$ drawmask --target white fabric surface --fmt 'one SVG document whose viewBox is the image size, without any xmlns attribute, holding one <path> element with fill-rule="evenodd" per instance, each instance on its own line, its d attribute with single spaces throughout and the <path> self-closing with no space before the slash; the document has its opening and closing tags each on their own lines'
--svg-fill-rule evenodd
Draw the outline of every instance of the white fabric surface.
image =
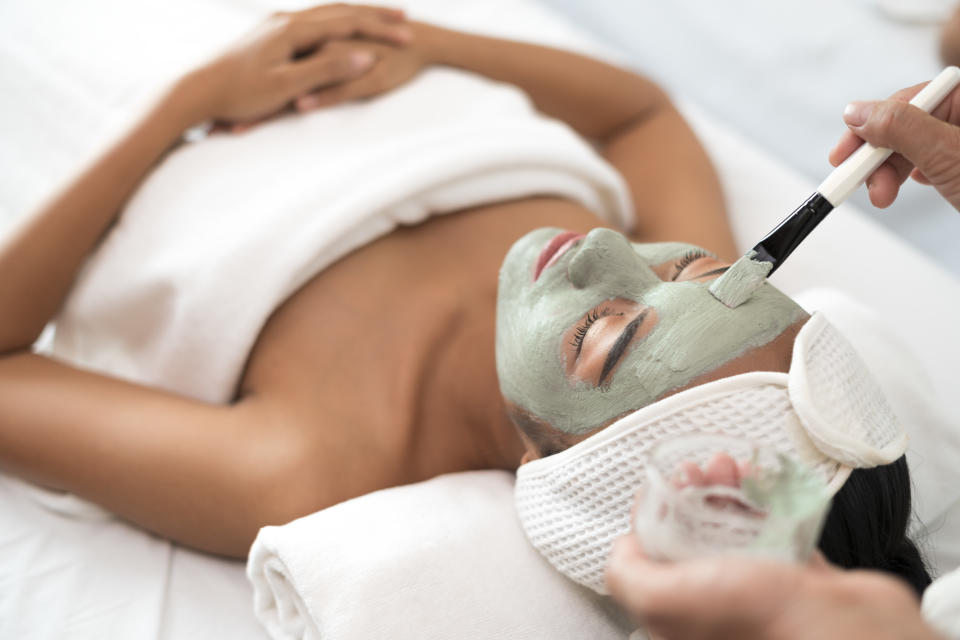
<svg viewBox="0 0 960 640">
<path fill-rule="evenodd" d="M 411 486 L 383 490 L 324 510 L 279 527 L 263 527 L 251 551 L 247 572 L 254 585 L 256 613 L 275 639 L 294 640 L 394 638 L 526 639 L 555 638 L 623 639 L 630 630 L 619 625 L 609 602 L 568 581 L 529 547 L 520 529 L 512 499 L 513 475 L 499 470 L 452 474 Z"/>
<path fill-rule="evenodd" d="M 925 619 L 938 631 L 950 640 L 960 640 L 960 568 L 943 576 L 926 590 L 922 604 L 922 612 Z"/>
<path fill-rule="evenodd" d="M 0 171 L 6 177 L 0 187 L 0 232 L 25 213 L 87 158 L 165 79 L 234 38 L 267 10 L 265 1 L 203 0 L 194 2 L 89 0 L 83 3 L 35 0 L 0 4 Z M 53 499 L 0 475 L 0 637 L 100 639 L 105 637 L 179 639 L 203 637 L 263 638 L 266 634 L 252 616 L 251 593 L 241 565 L 182 550 L 115 519 L 97 519 L 94 512 L 70 499 Z M 892 335 L 917 357 L 898 360 L 905 369 L 916 374 L 903 389 L 906 427 L 913 428 L 910 453 L 922 519 L 934 527 L 930 545 L 939 568 L 955 566 L 960 558 L 960 524 L 956 515 L 958 436 L 945 400 L 960 381 L 957 365 L 960 343 L 951 339 L 960 310 L 960 286 L 900 241 L 878 229 L 849 206 L 835 212 L 775 276 L 778 284 L 790 294 L 812 285 L 832 284 L 884 315 Z M 719 167 L 741 245 L 751 245 L 814 187 L 714 119 L 688 108 L 691 119 Z M 579 32 L 532 2 L 458 2 L 435 0 L 418 3 L 419 16 L 460 28 L 500 21 L 490 32 L 522 36 L 523 24 L 544 24 L 541 40 L 583 48 Z M 464 555 L 449 581 L 410 585 L 396 596 L 410 605 L 389 631 L 392 638 L 451 637 L 450 627 L 433 628 L 422 618 L 420 628 L 406 624 L 411 612 L 430 613 L 430 600 L 472 574 L 471 561 L 482 545 Z M 531 556 L 494 587 L 474 582 L 473 597 L 496 596 L 495 589 L 538 592 L 546 602 L 564 593 L 528 570 L 529 562 L 544 562 L 530 549 Z M 564 638 L 565 628 L 576 630 L 598 611 L 591 601 L 566 596 L 564 610 L 540 618 L 541 637 Z M 403 517 L 382 528 L 404 530 L 407 541 L 429 520 Z M 394 490 L 420 497 L 426 506 L 437 497 L 414 486 Z M 850 331 L 838 324 L 855 345 L 873 332 Z M 359 534 L 344 522 L 343 541 Z M 355 578 L 374 582 L 378 574 L 370 572 Z M 484 636 L 511 637 L 509 628 Z M 400 564 L 406 548 L 391 549 Z M 489 609 L 491 629 L 501 612 Z M 478 531 L 495 520 L 474 521 Z M 356 607 L 357 615 L 378 615 Z"/>
</svg>

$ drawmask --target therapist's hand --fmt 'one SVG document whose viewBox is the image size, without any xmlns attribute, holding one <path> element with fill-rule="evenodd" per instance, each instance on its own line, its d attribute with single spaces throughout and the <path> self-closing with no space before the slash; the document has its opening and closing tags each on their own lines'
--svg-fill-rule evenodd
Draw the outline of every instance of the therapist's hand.
<svg viewBox="0 0 960 640">
<path fill-rule="evenodd" d="M 665 640 L 807 640 L 943 640 L 922 621 L 917 601 L 908 588 L 895 579 L 871 571 L 842 571 L 829 565 L 819 555 L 810 565 L 798 565 L 755 559 L 731 557 L 708 557 L 670 564 L 655 562 L 645 557 L 633 533 L 617 541 L 608 564 L 606 579 L 609 592 L 654 638 Z"/>
<path fill-rule="evenodd" d="M 356 38 L 395 47 L 404 47 L 413 36 L 402 12 L 398 10 L 356 5 L 335 4 L 315 7 L 295 12 L 279 12 L 272 15 L 251 33 L 201 69 L 205 82 L 201 83 L 207 118 L 234 126 L 254 123 L 281 111 L 299 98 L 312 92 L 356 79 L 373 68 L 376 58 L 374 52 L 335 45 L 340 42 Z"/>
<path fill-rule="evenodd" d="M 830 153 L 830 162 L 836 167 L 865 140 L 875 146 L 890 148 L 896 151 L 867 181 L 871 202 L 878 207 L 887 207 L 896 199 L 901 184 L 911 176 L 920 183 L 932 185 L 956 208 L 960 211 L 960 126 L 960 89 L 954 90 L 931 115 L 907 103 L 926 83 L 897 92 L 887 100 L 867 102 L 852 102 L 844 111 L 843 118 L 849 129 Z"/>
</svg>

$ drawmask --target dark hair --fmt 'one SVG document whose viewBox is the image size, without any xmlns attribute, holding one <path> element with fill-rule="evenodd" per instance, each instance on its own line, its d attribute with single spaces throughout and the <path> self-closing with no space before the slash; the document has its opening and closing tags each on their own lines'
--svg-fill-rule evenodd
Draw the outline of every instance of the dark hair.
<svg viewBox="0 0 960 640">
<path fill-rule="evenodd" d="M 868 568 L 887 572 L 907 582 L 919 596 L 932 581 L 917 545 L 906 535 L 911 512 L 911 491 L 908 467 L 905 456 L 892 463 L 872 468 L 853 470 L 845 484 L 835 495 L 819 541 L 819 548 L 832 563 L 847 568 Z"/>
</svg>

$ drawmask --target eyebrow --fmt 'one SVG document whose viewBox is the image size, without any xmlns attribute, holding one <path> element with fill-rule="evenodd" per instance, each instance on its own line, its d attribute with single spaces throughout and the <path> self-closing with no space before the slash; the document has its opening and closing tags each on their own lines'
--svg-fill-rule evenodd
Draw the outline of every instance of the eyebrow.
<svg viewBox="0 0 960 640">
<path fill-rule="evenodd" d="M 598 386 L 603 384 L 606 378 L 625 352 L 626 348 L 633 338 L 640 325 L 649 312 L 649 307 L 642 311 L 639 315 L 626 325 L 609 351 L 604 363 L 602 371 L 598 382 Z"/>
<path fill-rule="evenodd" d="M 709 276 L 715 275 L 719 275 L 727 271 L 731 266 L 726 266 L 721 268 L 715 269 L 700 275 L 696 276 L 697 279 Z"/>
</svg>

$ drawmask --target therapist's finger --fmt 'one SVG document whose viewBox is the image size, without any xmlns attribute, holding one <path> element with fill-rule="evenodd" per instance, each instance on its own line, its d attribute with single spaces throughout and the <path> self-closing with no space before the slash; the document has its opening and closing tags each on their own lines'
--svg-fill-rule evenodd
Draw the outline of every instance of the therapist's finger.
<svg viewBox="0 0 960 640">
<path fill-rule="evenodd" d="M 718 593 L 714 587 L 724 582 L 720 564 L 709 562 L 690 562 L 679 564 L 660 563 L 646 558 L 634 535 L 627 535 L 618 540 L 615 544 L 608 563 L 606 574 L 607 589 L 630 613 L 639 618 L 661 623 L 674 618 L 685 618 L 689 620 L 695 615 L 709 619 L 719 612 L 714 604 L 721 600 L 738 599 L 744 595 L 740 587 Z"/>
<path fill-rule="evenodd" d="M 890 206 L 895 200 L 899 192 L 900 187 L 909 175 L 912 165 L 898 169 L 894 162 L 886 161 L 865 180 L 871 203 L 878 208 L 885 208 Z"/>
<path fill-rule="evenodd" d="M 866 179 L 866 183 L 872 204 L 880 208 L 885 208 L 891 205 L 898 195 L 900 186 L 907 180 L 914 168 L 914 164 L 899 154 L 894 154 Z M 841 139 L 837 146 L 830 152 L 829 159 L 832 166 L 838 166 L 864 142 L 849 131 Z"/>
<path fill-rule="evenodd" d="M 837 143 L 829 153 L 828 158 L 831 165 L 835 167 L 838 166 L 850 155 L 863 144 L 864 141 L 848 130 L 841 135 Z"/>
<path fill-rule="evenodd" d="M 848 129 L 843 133 L 835 146 L 829 153 L 829 161 L 832 166 L 837 166 L 841 163 L 858 148 L 863 144 L 863 139 Z M 890 99 L 906 102 L 913 98 L 927 83 L 924 83 L 900 90 L 890 96 Z"/>
<path fill-rule="evenodd" d="M 914 162 L 899 153 L 895 153 L 869 177 L 866 182 L 871 202 L 880 209 L 890 206 L 898 195 L 900 186 L 911 176 L 923 184 L 930 184 L 921 173 L 914 170 Z M 832 166 L 838 166 L 863 144 L 863 138 L 868 132 L 873 135 L 872 130 L 859 126 L 867 117 L 878 102 L 864 102 L 856 101 L 849 104 L 844 111 L 844 121 L 852 128 L 842 134 L 834 148 L 829 153 L 828 158 Z M 889 109 L 889 105 L 905 105 L 929 83 L 924 82 L 901 90 L 891 95 L 883 104 Z M 930 113 L 934 118 L 945 120 L 951 117 L 952 100 L 947 99 Z M 878 138 L 870 137 L 876 146 L 893 146 L 902 151 L 902 146 L 891 139 L 882 141 Z M 896 109 L 910 109 L 903 106 Z"/>
<path fill-rule="evenodd" d="M 818 549 L 814 549 L 807 563 L 808 567 L 815 571 L 822 572 L 836 572 L 840 570 L 837 567 L 831 564 L 824 554 Z"/>
<path fill-rule="evenodd" d="M 932 183 L 921 170 L 915 168 L 911 173 L 911 178 L 917 182 L 924 185 L 930 186 Z"/>
<path fill-rule="evenodd" d="M 907 178 L 915 164 L 934 184 L 945 185 L 956 184 L 956 168 L 960 159 L 960 128 L 931 115 L 914 106 L 895 100 L 850 103 L 844 113 L 844 119 L 851 131 L 878 147 L 892 148 L 902 157 L 898 160 L 892 155 L 891 163 L 901 181 Z"/>
<path fill-rule="evenodd" d="M 610 555 L 605 574 L 605 580 L 608 591 L 633 614 L 642 617 L 649 611 L 657 609 L 663 594 L 655 587 L 661 583 L 657 574 L 657 565 L 645 557 L 639 544 L 631 533 L 617 540 Z M 655 586 L 651 590 L 650 586 L 651 580 Z"/>
<path fill-rule="evenodd" d="M 863 144 L 863 139 L 848 129 L 843 132 L 837 143 L 829 153 L 829 161 L 832 166 L 837 166 Z M 901 90 L 894 93 L 887 99 L 907 103 L 929 83 L 925 82 Z M 951 100 L 944 101 L 934 109 L 931 115 L 942 120 L 948 119 L 951 111 Z M 858 104 L 857 100 L 850 104 Z"/>
<path fill-rule="evenodd" d="M 866 179 L 866 183 L 872 204 L 880 208 L 884 208 L 892 204 L 898 194 L 900 187 L 911 174 L 914 168 L 912 163 L 899 154 L 894 154 Z M 848 131 L 830 153 L 829 158 L 831 164 L 836 167 L 863 144 L 862 140 Z"/>
</svg>

